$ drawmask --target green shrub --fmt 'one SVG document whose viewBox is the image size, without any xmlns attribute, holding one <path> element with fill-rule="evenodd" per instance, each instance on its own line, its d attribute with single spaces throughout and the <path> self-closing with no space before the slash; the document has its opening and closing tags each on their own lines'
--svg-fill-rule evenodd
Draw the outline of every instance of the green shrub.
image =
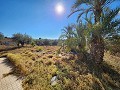
<svg viewBox="0 0 120 90">
<path fill-rule="evenodd" d="M 35 45 L 35 42 L 33 41 L 32 40 L 31 44 L 34 48 Z"/>
<path fill-rule="evenodd" d="M 36 51 L 38 52 L 43 51 L 43 48 L 41 47 L 36 47 Z"/>
</svg>

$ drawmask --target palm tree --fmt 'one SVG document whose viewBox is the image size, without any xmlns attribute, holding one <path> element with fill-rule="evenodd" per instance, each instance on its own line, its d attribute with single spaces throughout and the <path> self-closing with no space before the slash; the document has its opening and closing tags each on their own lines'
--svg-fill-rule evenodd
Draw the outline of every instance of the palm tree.
<svg viewBox="0 0 120 90">
<path fill-rule="evenodd" d="M 74 25 L 69 25 L 63 28 L 65 29 L 61 29 L 64 31 L 63 32 L 59 39 L 64 41 L 63 44 L 64 44 L 63 47 L 63 49 L 66 44 L 67 48 L 67 51 L 69 51 L 74 48 L 75 49 L 76 48 L 76 44 L 75 41 L 76 41 L 74 37 Z"/>
<path fill-rule="evenodd" d="M 77 53 L 78 57 L 80 56 L 79 60 L 80 58 L 81 60 L 86 58 L 85 54 L 86 56 L 86 50 L 87 52 L 86 47 L 86 38 L 87 34 L 85 32 L 87 28 L 86 29 L 86 25 L 82 24 L 82 22 L 79 22 L 79 23 L 75 25 L 76 24 L 72 25 L 69 25 L 63 29 L 64 32 L 63 33 L 60 37 L 60 40 L 61 38 L 64 42 L 64 46 L 65 44 L 67 46 L 66 50 L 67 48 L 67 51 L 71 51 L 72 52 Z"/>
<path fill-rule="evenodd" d="M 79 22 L 80 17 L 84 14 L 85 14 L 87 18 L 88 14 L 88 13 L 92 15 L 93 15 L 94 23 L 92 26 L 93 31 L 92 29 L 91 40 L 91 55 L 94 60 L 96 60 L 96 63 L 101 63 L 103 61 L 104 51 L 104 37 L 108 35 L 109 34 L 110 34 L 115 31 L 115 28 L 120 24 L 119 20 L 113 20 L 115 16 L 116 16 L 120 9 L 120 8 L 110 11 L 107 13 L 106 13 L 110 4 L 113 2 L 117 1 L 115 0 L 76 0 L 76 1 L 72 8 L 72 13 L 67 17 L 69 17 L 73 14 L 77 12 L 81 12 L 80 13 L 78 16 L 77 22 L 78 20 Z M 82 5 L 86 5 L 86 8 L 81 8 Z"/>
<path fill-rule="evenodd" d="M 99 23 L 92 25 L 92 26 L 94 37 L 92 37 L 91 44 L 91 48 L 92 46 L 91 50 L 92 56 L 95 56 L 93 57 L 96 61 L 96 63 L 101 63 L 103 61 L 104 51 L 105 46 L 104 43 L 104 39 L 110 36 L 112 36 L 116 33 L 119 33 L 120 31 L 120 19 L 115 19 L 115 17 L 118 13 L 120 9 L 120 8 L 115 8 L 117 9 L 111 10 L 108 12 L 106 12 L 102 15 L 101 20 Z"/>
<path fill-rule="evenodd" d="M 86 50 L 86 36 L 87 36 L 85 32 L 87 28 L 86 29 L 86 25 L 84 25 L 81 21 L 77 24 L 76 25 L 75 29 L 76 33 L 75 31 L 74 35 L 77 41 L 77 45 L 80 52 L 84 53 Z"/>
</svg>

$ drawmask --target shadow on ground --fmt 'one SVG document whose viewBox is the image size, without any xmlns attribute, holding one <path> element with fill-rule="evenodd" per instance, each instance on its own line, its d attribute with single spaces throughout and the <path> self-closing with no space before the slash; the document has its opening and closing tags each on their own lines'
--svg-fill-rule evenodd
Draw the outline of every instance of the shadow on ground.
<svg viewBox="0 0 120 90">
<path fill-rule="evenodd" d="M 22 48 L 20 47 L 13 47 L 13 48 L 1 49 L 0 52 L 5 51 L 16 50 L 14 49 Z"/>
<path fill-rule="evenodd" d="M 81 60 L 83 61 L 78 60 L 77 59 L 76 64 L 80 65 L 85 64 L 87 66 L 87 70 L 84 74 L 90 73 L 99 79 L 101 83 L 102 83 L 104 88 L 106 89 L 104 90 L 120 90 L 120 74 L 116 71 L 113 69 L 112 68 L 112 67 L 105 62 L 101 63 L 103 64 L 98 65 L 97 66 L 93 60 L 89 60 L 91 59 L 89 58 L 86 60 Z"/>
<path fill-rule="evenodd" d="M 18 67 L 14 66 L 15 65 L 11 62 L 6 58 L 5 58 L 2 63 L 6 65 L 7 67 L 11 68 L 11 71 L 8 73 L 3 74 L 3 77 L 7 77 L 9 75 L 13 75 L 17 77 L 17 80 L 22 79 L 22 75 L 20 75 L 20 70 L 16 68 Z"/>
</svg>

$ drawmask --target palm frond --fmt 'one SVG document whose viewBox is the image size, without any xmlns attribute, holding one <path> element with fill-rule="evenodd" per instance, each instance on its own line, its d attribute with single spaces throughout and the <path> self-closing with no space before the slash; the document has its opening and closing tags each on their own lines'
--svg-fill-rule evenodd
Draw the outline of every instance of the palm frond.
<svg viewBox="0 0 120 90">
<path fill-rule="evenodd" d="M 109 12 L 104 14 L 102 18 L 103 29 L 104 28 L 108 26 L 110 26 L 110 22 L 112 22 L 120 10 L 120 8 L 115 8 L 117 9 L 112 10 Z"/>
<path fill-rule="evenodd" d="M 76 1 L 72 8 L 75 9 L 79 7 L 80 5 L 85 4 L 89 4 L 93 1 L 91 0 L 76 0 Z"/>
<path fill-rule="evenodd" d="M 89 12 L 93 10 L 92 7 L 89 8 L 80 13 L 77 18 L 77 23 L 79 21 L 80 17 L 84 14 L 86 14 L 86 18 L 88 13 Z"/>
<path fill-rule="evenodd" d="M 83 12 L 87 13 L 86 14 L 91 10 L 93 10 L 91 8 L 93 7 L 88 8 L 87 10 L 84 8 L 80 8 L 79 9 L 80 5 L 84 4 L 89 5 L 94 1 L 90 0 L 76 0 L 75 4 L 72 6 L 72 11 L 71 9 L 72 13 L 71 11 L 70 15 L 68 15 L 68 18 L 73 14 L 80 11 Z M 83 14 L 85 13 L 81 13 L 80 12 L 79 17 Z"/>
<path fill-rule="evenodd" d="M 120 26 L 120 19 L 117 19 L 113 21 L 110 23 L 110 28 L 108 29 L 111 29 L 117 27 L 119 24 Z"/>
<path fill-rule="evenodd" d="M 73 10 L 72 11 L 70 14 L 69 16 L 68 14 L 68 18 L 75 13 L 80 11 L 84 11 L 86 9 L 82 8 L 81 9 Z"/>
<path fill-rule="evenodd" d="M 101 2 L 103 8 L 110 5 L 112 3 L 116 1 L 120 1 L 120 0 L 101 0 L 102 4 Z"/>
</svg>

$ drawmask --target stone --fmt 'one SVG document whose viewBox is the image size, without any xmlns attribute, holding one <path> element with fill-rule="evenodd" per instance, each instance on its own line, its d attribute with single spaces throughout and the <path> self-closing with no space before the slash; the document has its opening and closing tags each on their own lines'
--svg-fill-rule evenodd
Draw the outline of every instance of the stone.
<svg viewBox="0 0 120 90">
<path fill-rule="evenodd" d="M 60 55 L 59 53 L 59 57 L 62 57 L 61 53 Z"/>
<path fill-rule="evenodd" d="M 57 76 L 53 76 L 55 77 L 52 77 L 51 82 L 52 87 L 53 86 L 57 84 Z"/>
</svg>

